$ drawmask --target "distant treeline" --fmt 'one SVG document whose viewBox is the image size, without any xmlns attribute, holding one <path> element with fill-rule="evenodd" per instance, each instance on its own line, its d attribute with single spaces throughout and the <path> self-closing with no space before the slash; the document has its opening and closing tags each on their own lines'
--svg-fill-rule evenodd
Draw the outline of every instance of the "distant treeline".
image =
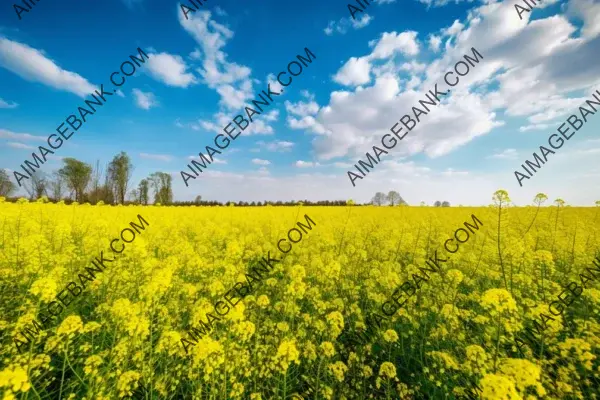
<svg viewBox="0 0 600 400">
<path fill-rule="evenodd" d="M 285 202 L 279 201 L 248 202 L 244 201 L 236 202 L 202 201 L 197 202 L 193 201 L 175 201 L 167 205 L 170 206 L 239 206 L 246 207 L 277 206 L 297 206 L 301 204 L 304 206 L 347 206 L 348 202 L 344 200 L 328 201 L 330 200 L 318 201 L 314 202 L 307 200 L 302 201 L 289 201 Z M 64 204 L 69 205 L 75 202 L 75 200 L 67 198 L 61 200 Z M 122 205 L 140 205 L 140 202 L 130 201 L 125 201 Z M 4 200 L 10 202 L 17 202 L 20 197 L 9 197 Z M 55 199 L 48 198 L 48 202 L 57 203 Z M 351 204 L 355 206 L 360 206 L 364 204 Z M 90 203 L 90 204 L 94 205 L 97 203 Z"/>
</svg>

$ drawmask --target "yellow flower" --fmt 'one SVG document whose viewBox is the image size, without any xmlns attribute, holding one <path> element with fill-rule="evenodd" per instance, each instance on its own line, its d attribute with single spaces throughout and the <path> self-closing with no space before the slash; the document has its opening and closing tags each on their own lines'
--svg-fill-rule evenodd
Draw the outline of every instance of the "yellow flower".
<svg viewBox="0 0 600 400">
<path fill-rule="evenodd" d="M 128 371 L 122 374 L 121 374 L 118 380 L 117 384 L 117 388 L 121 397 L 127 396 L 131 396 L 133 393 L 139 386 L 138 381 L 142 375 L 135 371 Z"/>
<path fill-rule="evenodd" d="M 510 400 L 522 400 L 522 397 L 517 392 L 514 383 L 506 377 L 494 374 L 487 374 L 480 380 L 480 386 L 482 390 L 482 398 L 486 400 L 499 400 L 503 399 Z"/>
<path fill-rule="evenodd" d="M 336 362 L 328 365 L 328 367 L 331 372 L 337 380 L 340 383 L 344 381 L 344 376 L 348 369 L 348 368 L 343 362 L 339 361 Z"/>
<path fill-rule="evenodd" d="M 276 324 L 278 330 L 282 332 L 286 332 L 289 331 L 289 325 L 285 322 L 280 322 Z"/>
<path fill-rule="evenodd" d="M 300 353 L 296 347 L 295 340 L 285 340 L 281 342 L 278 348 L 276 358 L 277 362 L 278 362 L 282 372 L 287 371 L 290 363 L 294 362 L 299 365 L 299 357 Z"/>
<path fill-rule="evenodd" d="M 29 292 L 35 295 L 39 295 L 40 299 L 45 302 L 49 302 L 55 299 L 57 293 L 58 285 L 56 281 L 51 278 L 46 277 L 35 280 L 32 284 L 29 290 Z"/>
<path fill-rule="evenodd" d="M 18 366 L 14 366 L 12 367 L 8 367 L 1 371 L 0 372 L 0 388 L 4 387 L 14 392 L 18 392 L 20 391 L 25 392 L 29 391 L 31 386 L 28 378 L 26 370 Z"/>
<path fill-rule="evenodd" d="M 491 315 L 495 315 L 499 313 L 508 312 L 516 312 L 517 310 L 516 302 L 515 301 L 509 292 L 504 289 L 489 289 L 484 293 L 480 302 L 484 309 L 488 310 Z"/>
<path fill-rule="evenodd" d="M 57 332 L 58 335 L 62 335 L 71 336 L 75 333 L 83 330 L 83 323 L 80 317 L 76 315 L 71 315 L 64 319 L 60 326 L 58 327 Z"/>
<path fill-rule="evenodd" d="M 101 357 L 97 355 L 93 355 L 93 356 L 88 357 L 85 362 L 84 372 L 89 375 L 96 375 L 98 371 L 98 367 L 103 363 L 103 361 Z"/>
<path fill-rule="evenodd" d="M 264 308 L 270 305 L 270 301 L 268 296 L 264 295 L 260 295 L 257 300 L 257 303 L 259 306 Z"/>
<path fill-rule="evenodd" d="M 379 371 L 379 376 L 383 377 L 385 380 L 385 378 L 389 378 L 391 379 L 396 377 L 396 370 L 395 365 L 389 362 L 385 362 L 381 364 Z"/>
<path fill-rule="evenodd" d="M 331 331 L 331 337 L 336 338 L 340 335 L 344 328 L 344 319 L 342 313 L 335 311 L 328 314 L 326 318 Z"/>
<path fill-rule="evenodd" d="M 389 343 L 393 343 L 397 342 L 399 338 L 398 335 L 395 330 L 389 329 L 385 331 L 383 335 L 384 340 Z"/>
<path fill-rule="evenodd" d="M 324 343 L 323 341 L 319 347 L 320 349 L 326 357 L 333 357 L 336 353 L 334 345 L 330 342 L 326 341 Z"/>
</svg>

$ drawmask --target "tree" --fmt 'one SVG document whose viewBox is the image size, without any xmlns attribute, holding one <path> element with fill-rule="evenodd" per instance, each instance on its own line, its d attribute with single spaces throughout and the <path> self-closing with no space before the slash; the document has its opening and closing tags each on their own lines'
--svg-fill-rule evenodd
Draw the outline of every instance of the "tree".
<svg viewBox="0 0 600 400">
<path fill-rule="evenodd" d="M 64 165 L 58 172 L 63 177 L 67 184 L 67 185 L 75 195 L 75 201 L 81 202 L 87 186 L 90 180 L 92 171 L 92 167 L 88 164 L 73 158 L 63 158 Z"/>
<path fill-rule="evenodd" d="M 436 201 L 434 204 L 434 207 L 441 207 L 442 203 L 440 201 Z"/>
<path fill-rule="evenodd" d="M 444 201 L 441 206 L 444 207 L 450 207 L 450 203 L 448 201 Z"/>
<path fill-rule="evenodd" d="M 144 205 L 148 205 L 149 201 L 149 188 L 150 184 L 148 180 L 149 179 L 142 179 L 138 185 L 138 189 L 139 203 Z"/>
<path fill-rule="evenodd" d="M 96 204 L 99 200 L 103 200 L 102 196 L 103 192 L 102 187 L 100 183 L 102 174 L 102 171 L 99 165 L 99 160 L 97 160 L 96 165 L 92 174 L 90 191 L 88 194 L 88 198 L 90 202 Z"/>
<path fill-rule="evenodd" d="M 372 201 L 374 205 L 382 206 L 382 205 L 386 203 L 386 196 L 385 194 L 381 192 L 377 192 L 373 198 Z"/>
<path fill-rule="evenodd" d="M 45 195 L 48 183 L 46 177 L 44 173 L 40 171 L 35 171 L 32 175 L 30 179 L 23 185 L 25 189 L 29 195 L 31 200 L 40 198 Z"/>
<path fill-rule="evenodd" d="M 11 181 L 10 180 L 8 175 L 4 169 L 0 169 L 0 196 L 6 197 L 11 195 L 16 189 L 16 185 Z"/>
<path fill-rule="evenodd" d="M 390 205 L 392 206 L 403 203 L 404 201 L 398 192 L 394 191 L 390 191 L 387 196 L 386 198 L 389 203 L 390 201 Z"/>
<path fill-rule="evenodd" d="M 155 203 L 160 203 L 164 205 L 172 203 L 173 199 L 172 184 L 172 176 L 166 173 L 162 172 L 154 172 L 149 178 L 155 192 Z"/>
<path fill-rule="evenodd" d="M 123 205 L 127 193 L 127 189 L 132 172 L 133 166 L 128 155 L 124 152 L 121 152 L 113 158 L 113 160 L 109 163 L 107 175 L 109 175 L 111 187 L 114 192 L 115 200 Z"/>
<path fill-rule="evenodd" d="M 64 191 L 65 189 L 66 183 L 63 176 L 59 172 L 54 172 L 51 179 L 49 180 L 48 184 L 51 198 L 56 201 L 60 201 L 64 195 Z"/>
<path fill-rule="evenodd" d="M 202 199 L 202 196 L 201 195 L 197 195 L 194 201 L 196 204 L 200 204 Z"/>
</svg>

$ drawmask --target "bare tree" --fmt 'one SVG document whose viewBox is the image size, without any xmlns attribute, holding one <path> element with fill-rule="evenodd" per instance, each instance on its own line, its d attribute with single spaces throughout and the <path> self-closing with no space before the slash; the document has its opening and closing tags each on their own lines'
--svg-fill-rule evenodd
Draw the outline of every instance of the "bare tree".
<svg viewBox="0 0 600 400">
<path fill-rule="evenodd" d="M 374 205 L 382 206 L 382 205 L 386 203 L 386 196 L 385 194 L 381 192 L 377 192 L 373 198 L 372 201 Z"/>
<path fill-rule="evenodd" d="M 173 200 L 172 183 L 172 177 L 170 174 L 162 172 L 154 172 L 149 178 L 155 192 L 155 203 L 166 204 L 170 204 Z"/>
<path fill-rule="evenodd" d="M 75 195 L 75 200 L 79 202 L 83 200 L 86 188 L 90 180 L 92 171 L 92 167 L 88 164 L 73 158 L 63 158 L 64 165 L 58 172 L 65 180 L 68 186 Z"/>
<path fill-rule="evenodd" d="M 31 200 L 38 199 L 45 195 L 48 184 L 45 174 L 39 171 L 35 171 L 32 175 L 30 179 L 23 185 L 25 189 L 29 195 Z"/>
<path fill-rule="evenodd" d="M 111 185 L 114 191 L 115 200 L 120 203 L 124 203 L 130 178 L 133 170 L 133 166 L 128 155 L 125 152 L 121 152 L 113 158 L 108 167 L 107 175 L 109 176 Z"/>
<path fill-rule="evenodd" d="M 102 176 L 102 172 L 98 159 L 96 165 L 92 174 L 89 196 L 89 201 L 94 204 L 101 200 L 103 200 L 102 197 L 103 192 L 101 182 Z"/>
<path fill-rule="evenodd" d="M 196 204 L 200 204 L 201 200 L 202 200 L 202 196 L 201 195 L 197 195 L 194 201 Z"/>
<path fill-rule="evenodd" d="M 0 196 L 6 197 L 11 195 L 16 189 L 16 186 L 12 181 L 11 182 L 7 173 L 4 169 L 0 169 Z"/>
<path fill-rule="evenodd" d="M 387 201 L 390 202 L 390 205 L 393 206 L 397 204 L 400 204 L 401 200 L 403 202 L 402 198 L 398 192 L 394 191 L 390 191 L 387 196 Z"/>
<path fill-rule="evenodd" d="M 66 183 L 63 176 L 62 176 L 56 171 L 52 174 L 52 178 L 48 181 L 48 185 L 49 193 L 51 198 L 56 201 L 60 201 L 64 195 L 64 192 L 66 188 Z"/>
<path fill-rule="evenodd" d="M 148 179 L 142 179 L 139 184 L 138 186 L 139 198 L 139 203 L 144 205 L 148 205 L 149 201 L 149 189 L 150 183 Z"/>
</svg>

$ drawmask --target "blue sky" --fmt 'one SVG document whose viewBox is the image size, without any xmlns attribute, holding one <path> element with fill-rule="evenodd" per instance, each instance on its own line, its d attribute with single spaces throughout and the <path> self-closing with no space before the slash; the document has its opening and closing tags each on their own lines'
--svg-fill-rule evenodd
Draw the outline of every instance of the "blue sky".
<svg viewBox="0 0 600 400">
<path fill-rule="evenodd" d="M 40 2 L 19 20 L 10 3 L 4 3 L 0 11 L 0 167 L 13 171 L 79 106 L 93 89 L 109 83 L 109 75 L 141 47 L 151 59 L 124 83 L 121 96 L 112 96 L 41 169 L 48 174 L 60 167 L 60 157 L 74 157 L 88 162 L 105 164 L 120 151 L 127 151 L 135 166 L 132 185 L 156 170 L 173 173 L 175 199 L 190 200 L 200 193 L 205 199 L 226 200 L 353 199 L 367 202 L 376 191 L 397 190 L 410 204 L 447 200 L 454 204 L 488 204 L 495 189 L 505 188 L 517 204 L 528 204 L 538 191 L 547 193 L 551 199 L 559 197 L 574 205 L 590 205 L 600 197 L 599 137 L 600 116 L 595 115 L 521 188 L 513 175 L 520 167 L 594 90 L 600 90 L 600 2 L 592 0 L 549 1 L 519 18 L 512 1 L 379 0 L 351 21 L 346 2 L 305 1 L 301 3 L 266 0 L 261 4 L 224 0 L 211 0 L 186 21 L 177 2 L 150 0 L 87 2 L 82 1 Z M 227 148 L 203 174 L 185 186 L 179 172 L 214 139 L 214 135 L 271 81 L 307 46 L 317 57 L 254 125 Z M 483 62 L 472 70 L 442 106 L 436 108 L 363 179 L 353 187 L 346 173 L 415 104 L 474 45 L 484 56 Z"/>
</svg>

